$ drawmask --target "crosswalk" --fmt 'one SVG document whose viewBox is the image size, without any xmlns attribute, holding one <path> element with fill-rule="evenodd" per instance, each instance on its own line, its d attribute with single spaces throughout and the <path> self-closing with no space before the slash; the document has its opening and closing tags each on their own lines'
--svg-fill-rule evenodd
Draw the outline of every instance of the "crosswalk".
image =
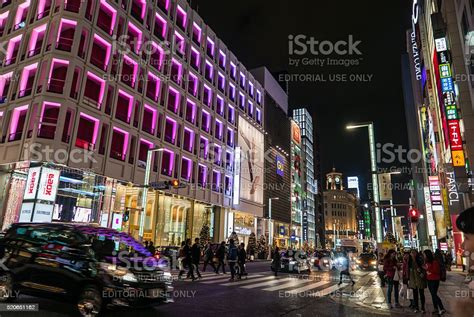
<svg viewBox="0 0 474 317">
<path fill-rule="evenodd" d="M 280 296 L 284 296 L 288 297 L 305 295 L 311 297 L 322 297 L 330 295 L 351 285 L 348 281 L 344 280 L 344 283 L 339 284 L 338 276 L 321 274 L 303 274 L 285 275 L 283 274 L 276 277 L 270 272 L 264 272 L 252 273 L 240 280 L 233 281 L 229 281 L 230 274 L 220 274 L 218 275 L 213 272 L 202 272 L 202 278 L 194 282 L 195 283 L 214 285 L 222 287 L 236 287 L 247 290 L 258 290 L 266 292 L 279 292 Z M 355 271 L 351 273 L 355 281 L 365 281 L 371 278 L 373 274 L 369 272 Z M 183 283 L 191 282 L 188 278 L 183 281 Z"/>
</svg>

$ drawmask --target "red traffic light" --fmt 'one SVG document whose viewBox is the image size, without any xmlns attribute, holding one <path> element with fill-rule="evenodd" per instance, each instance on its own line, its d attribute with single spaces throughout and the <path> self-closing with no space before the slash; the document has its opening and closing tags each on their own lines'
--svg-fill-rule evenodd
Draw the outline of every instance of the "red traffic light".
<svg viewBox="0 0 474 317">
<path fill-rule="evenodd" d="M 409 215 L 412 222 L 417 222 L 419 218 L 420 215 L 418 210 L 414 208 L 411 208 L 409 211 Z"/>
</svg>

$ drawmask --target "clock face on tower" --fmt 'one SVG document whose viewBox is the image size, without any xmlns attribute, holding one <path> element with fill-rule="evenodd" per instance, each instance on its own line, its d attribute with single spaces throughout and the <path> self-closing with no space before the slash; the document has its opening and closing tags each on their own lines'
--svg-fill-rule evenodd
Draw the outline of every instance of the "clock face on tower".
<svg viewBox="0 0 474 317">
<path fill-rule="evenodd" d="M 335 177 L 335 182 L 338 183 L 340 182 L 340 177 L 338 176 Z"/>
</svg>

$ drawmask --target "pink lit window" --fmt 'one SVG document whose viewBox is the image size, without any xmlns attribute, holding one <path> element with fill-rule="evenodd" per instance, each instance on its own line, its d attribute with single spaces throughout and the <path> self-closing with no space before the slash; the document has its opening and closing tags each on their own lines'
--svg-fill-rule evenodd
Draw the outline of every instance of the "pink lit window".
<svg viewBox="0 0 474 317">
<path fill-rule="evenodd" d="M 200 158 L 206 159 L 208 158 L 209 144 L 209 140 L 205 137 L 201 136 L 200 139 Z"/>
<path fill-rule="evenodd" d="M 211 82 L 212 84 L 213 80 L 213 68 L 212 63 L 206 60 L 205 74 L 205 78 Z"/>
<path fill-rule="evenodd" d="M 139 51 L 142 43 L 142 32 L 133 23 L 129 22 L 128 25 L 128 36 L 127 43 L 131 49 L 133 51 L 138 54 Z"/>
<path fill-rule="evenodd" d="M 195 134 L 194 131 L 187 127 L 185 127 L 184 130 L 184 140 L 183 149 L 191 153 L 193 152 L 194 148 L 194 138 Z"/>
<path fill-rule="evenodd" d="M 144 107 L 144 112 L 142 122 L 142 130 L 150 134 L 155 134 L 157 122 L 157 110 L 152 107 L 152 106 L 145 104 Z"/>
<path fill-rule="evenodd" d="M 157 3 L 158 6 L 163 12 L 168 13 L 169 9 L 170 0 L 158 0 Z"/>
<path fill-rule="evenodd" d="M 111 143 L 111 148 L 110 157 L 123 161 L 125 161 L 128 147 L 129 133 L 119 128 L 115 127 L 113 127 L 113 131 Z"/>
<path fill-rule="evenodd" d="M 181 178 L 189 182 L 191 179 L 192 175 L 193 161 L 190 159 L 183 156 L 181 162 Z"/>
<path fill-rule="evenodd" d="M 59 50 L 68 51 L 70 52 L 73 44 L 75 31 L 77 23 L 76 21 L 72 20 L 65 19 L 61 19 L 59 30 L 57 37 L 57 41 L 56 46 Z"/>
<path fill-rule="evenodd" d="M 202 31 L 200 27 L 194 22 L 193 25 L 193 31 L 192 38 L 195 43 L 199 44 L 201 43 Z"/>
<path fill-rule="evenodd" d="M 210 113 L 205 110 L 202 110 L 201 115 L 201 127 L 205 132 L 210 133 L 211 123 L 211 117 Z"/>
<path fill-rule="evenodd" d="M 235 101 L 235 95 L 236 91 L 235 84 L 234 86 L 231 82 L 229 85 L 229 98 L 233 101 Z"/>
<path fill-rule="evenodd" d="M 228 107 L 228 121 L 231 123 L 235 123 L 235 108 L 233 106 L 229 104 Z"/>
<path fill-rule="evenodd" d="M 58 122 L 59 113 L 60 105 L 59 103 L 49 102 L 44 102 L 43 104 L 42 111 L 40 117 L 40 121 L 38 129 L 38 137 L 49 139 L 54 139 L 56 131 L 56 126 Z"/>
<path fill-rule="evenodd" d="M 157 102 L 158 100 L 160 89 L 160 81 L 159 77 L 150 72 L 148 73 L 147 90 L 147 97 Z"/>
<path fill-rule="evenodd" d="M 231 78 L 235 80 L 236 78 L 236 74 L 237 70 L 236 66 L 232 61 L 230 64 L 230 72 Z"/>
<path fill-rule="evenodd" d="M 226 56 L 223 51 L 220 50 L 219 53 L 219 66 L 225 70 L 226 66 Z"/>
<path fill-rule="evenodd" d="M 36 19 L 39 20 L 48 15 L 49 15 L 51 7 L 52 0 L 40 0 L 38 3 L 38 8 L 37 12 Z"/>
<path fill-rule="evenodd" d="M 226 175 L 225 178 L 224 191 L 225 189 L 225 195 L 230 196 L 232 196 L 232 188 L 233 186 L 232 181 L 232 177 L 228 175 Z"/>
<path fill-rule="evenodd" d="M 103 79 L 91 72 L 87 72 L 87 77 L 85 90 L 84 95 L 86 97 L 90 100 L 93 101 L 97 104 L 97 108 L 100 108 L 103 101 L 104 94 L 105 90 L 105 80 Z"/>
<path fill-rule="evenodd" d="M 16 141 L 21 139 L 23 130 L 26 122 L 26 118 L 28 110 L 28 105 L 23 105 L 25 106 L 18 107 L 13 110 L 11 119 L 10 124 L 10 133 L 8 139 L 10 141 Z"/>
<path fill-rule="evenodd" d="M 175 44 L 174 42 L 175 48 L 175 49 L 182 57 L 185 53 L 185 44 L 186 44 L 185 40 L 183 36 L 177 32 L 175 32 L 174 38 Z"/>
<path fill-rule="evenodd" d="M 192 47 L 191 50 L 191 66 L 197 70 L 201 69 L 200 68 L 200 54 L 198 50 L 196 48 Z"/>
<path fill-rule="evenodd" d="M 21 76 L 20 80 L 18 97 L 22 97 L 27 96 L 31 94 L 37 70 L 38 63 L 35 63 L 24 67 Z"/>
<path fill-rule="evenodd" d="M 175 153 L 170 150 L 166 149 L 162 151 L 162 155 L 161 174 L 163 175 L 171 177 L 173 174 L 174 169 Z"/>
<path fill-rule="evenodd" d="M 102 0 L 100 1 L 100 5 L 99 14 L 97 20 L 97 24 L 100 28 L 106 32 L 111 35 L 113 31 L 115 24 L 117 12 L 116 11 L 107 1 L 108 0 Z"/>
<path fill-rule="evenodd" d="M 164 57 L 164 52 L 163 48 L 156 43 L 157 42 L 152 42 L 153 50 L 151 55 L 150 62 L 151 66 L 152 66 L 158 70 L 161 71 L 162 69 Z"/>
<path fill-rule="evenodd" d="M 4 32 L 7 19 L 9 15 L 9 11 L 7 11 L 2 14 L 0 14 L 0 36 L 2 36 Z"/>
<path fill-rule="evenodd" d="M 176 114 L 178 114 L 179 110 L 180 99 L 180 95 L 178 91 L 175 89 L 171 87 L 169 87 L 168 96 L 168 104 L 167 108 Z"/>
<path fill-rule="evenodd" d="M 28 10 L 30 6 L 30 0 L 26 0 L 26 1 L 19 5 L 18 6 L 17 11 L 15 16 L 13 29 L 16 30 L 22 28 L 24 28 L 26 24 L 27 14 L 28 16 Z"/>
<path fill-rule="evenodd" d="M 111 50 L 111 44 L 97 34 L 94 34 L 93 47 L 92 45 L 91 63 L 98 67 L 98 68 L 102 70 L 106 70 L 109 62 Z"/>
<path fill-rule="evenodd" d="M 178 126 L 177 121 L 169 117 L 166 117 L 165 124 L 165 141 L 170 143 L 175 144 L 176 143 L 177 131 Z"/>
<path fill-rule="evenodd" d="M 44 41 L 47 24 L 42 24 L 44 25 L 39 26 L 34 29 L 33 30 L 30 37 L 27 56 L 30 57 L 36 55 L 41 51 L 42 45 Z"/>
<path fill-rule="evenodd" d="M 214 164 L 219 165 L 221 165 L 222 159 L 222 147 L 220 145 L 216 144 L 214 144 Z"/>
<path fill-rule="evenodd" d="M 216 111 L 220 116 L 224 116 L 224 112 L 225 104 L 224 99 L 223 97 L 218 95 L 217 98 L 216 107 Z"/>
<path fill-rule="evenodd" d="M 154 35 L 157 37 L 162 40 L 166 39 L 167 24 L 166 20 L 157 13 L 156 14 L 155 18 Z"/>
<path fill-rule="evenodd" d="M 209 107 L 212 107 L 212 90 L 209 86 L 205 85 L 204 84 L 203 102 L 203 103 Z"/>
<path fill-rule="evenodd" d="M 194 124 L 195 124 L 196 120 L 196 114 L 197 108 L 195 103 L 188 99 L 187 98 L 186 109 L 186 120 L 191 123 Z"/>
<path fill-rule="evenodd" d="M 140 139 L 139 152 L 138 156 L 138 160 L 141 161 L 144 166 L 146 166 L 147 163 L 148 151 L 154 147 L 153 143 L 149 141 L 144 139 Z"/>
<path fill-rule="evenodd" d="M 62 60 L 53 58 L 48 79 L 48 87 L 47 91 L 50 92 L 62 94 L 64 88 L 69 62 L 68 60 Z"/>
<path fill-rule="evenodd" d="M 130 123 L 131 118 L 132 114 L 134 98 L 129 94 L 121 90 L 119 90 L 117 101 L 117 105 L 116 110 L 115 117 L 120 120 L 127 123 Z"/>
<path fill-rule="evenodd" d="M 7 97 L 9 90 L 13 73 L 14 72 L 11 72 L 6 74 L 0 75 L 0 104 L 2 104 L 6 102 L 7 101 Z"/>
<path fill-rule="evenodd" d="M 207 40 L 207 54 L 212 57 L 214 57 L 215 44 L 213 40 L 208 37 Z"/>
<path fill-rule="evenodd" d="M 122 73 L 121 80 L 132 88 L 135 87 L 136 75 L 137 75 L 138 65 L 134 60 L 129 57 L 125 55 L 123 57 L 122 69 Z"/>
<path fill-rule="evenodd" d="M 187 15 L 185 10 L 183 9 L 178 5 L 177 8 L 177 14 L 176 18 L 177 24 L 182 30 L 186 30 L 187 20 Z"/>
<path fill-rule="evenodd" d="M 74 144 L 78 147 L 89 150 L 93 150 L 95 146 L 97 139 L 99 127 L 99 119 L 93 117 L 89 115 L 84 113 L 80 113 L 80 117 L 77 132 L 76 143 Z"/>
<path fill-rule="evenodd" d="M 220 91 L 224 92 L 225 90 L 225 78 L 224 74 L 223 74 L 219 72 L 218 75 L 218 87 Z"/>
<path fill-rule="evenodd" d="M 178 61 L 173 58 L 172 60 L 171 71 L 171 78 L 175 83 L 180 84 L 181 84 L 182 80 L 182 65 Z"/>
<path fill-rule="evenodd" d="M 8 43 L 7 51 L 5 56 L 4 65 L 6 66 L 15 63 L 17 58 L 20 45 L 21 44 L 22 34 L 10 39 Z"/>
<path fill-rule="evenodd" d="M 204 164 L 199 164 L 198 169 L 198 185 L 202 187 L 206 187 L 207 185 L 207 180 L 208 170 L 207 166 L 203 165 Z"/>
<path fill-rule="evenodd" d="M 143 22 L 145 16 L 146 10 L 146 1 L 142 0 L 132 0 L 132 5 L 131 12 L 132 16 L 136 18 L 139 22 Z"/>
<path fill-rule="evenodd" d="M 213 170 L 213 174 L 212 189 L 213 191 L 220 192 L 221 173 L 219 171 Z"/>
<path fill-rule="evenodd" d="M 215 137 L 220 140 L 222 141 L 223 137 L 223 125 L 221 121 L 217 119 L 215 121 Z"/>
<path fill-rule="evenodd" d="M 197 95 L 199 87 L 199 81 L 198 77 L 194 74 L 190 72 L 188 75 L 189 81 L 188 88 L 188 92 L 194 96 L 195 97 L 197 97 Z"/>
</svg>

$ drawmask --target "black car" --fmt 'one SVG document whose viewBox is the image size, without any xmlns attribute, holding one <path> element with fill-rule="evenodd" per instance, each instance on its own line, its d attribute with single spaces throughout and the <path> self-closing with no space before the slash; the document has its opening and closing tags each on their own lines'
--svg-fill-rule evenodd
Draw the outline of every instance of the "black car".
<svg viewBox="0 0 474 317">
<path fill-rule="evenodd" d="M 359 269 L 364 270 L 373 270 L 373 271 L 377 270 L 377 259 L 375 254 L 371 253 L 362 253 L 356 261 L 357 265 L 358 265 Z"/>
<path fill-rule="evenodd" d="M 24 294 L 61 300 L 65 300 L 75 303 L 80 314 L 84 316 L 94 316 L 107 306 L 142 307 L 171 301 L 172 283 L 171 274 L 162 267 L 160 261 L 152 256 L 143 246 L 128 234 L 107 228 L 96 227 L 89 225 L 78 225 L 58 223 L 19 223 L 11 226 L 0 241 L 1 262 L 0 271 L 0 301 L 12 300 L 19 294 Z"/>
<path fill-rule="evenodd" d="M 299 273 L 305 271 L 310 272 L 311 268 L 307 255 L 303 252 L 295 250 L 290 250 L 281 252 L 280 265 L 279 271 L 292 273 L 295 272 Z M 273 259 L 272 261 L 271 270 L 274 271 Z"/>
</svg>

